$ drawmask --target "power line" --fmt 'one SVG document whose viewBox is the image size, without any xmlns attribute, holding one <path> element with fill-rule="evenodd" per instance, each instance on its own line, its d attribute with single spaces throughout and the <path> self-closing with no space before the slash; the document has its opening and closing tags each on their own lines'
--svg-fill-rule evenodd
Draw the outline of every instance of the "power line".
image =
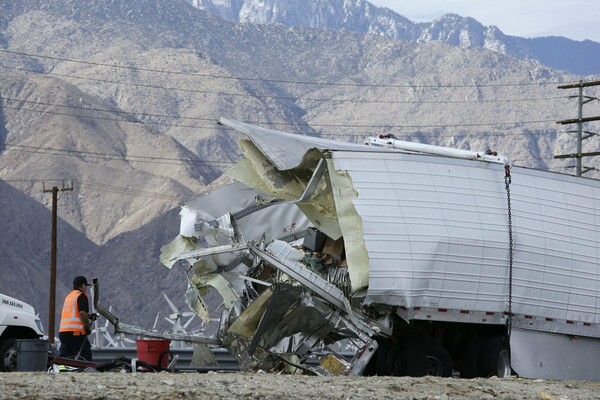
<svg viewBox="0 0 600 400">
<path fill-rule="evenodd" d="M 51 106 L 69 109 L 79 110 L 94 111 L 126 115 L 139 120 L 139 117 L 148 117 L 165 118 L 185 120 L 202 121 L 207 121 L 214 122 L 215 118 L 201 117 L 191 117 L 163 114 L 149 113 L 134 111 L 128 111 L 86 106 L 65 105 L 47 102 L 26 100 L 7 97 L 0 97 L 0 100 L 9 101 L 15 103 L 23 103 L 27 104 Z M 413 101 L 399 102 L 397 103 L 416 104 L 441 104 L 445 105 L 449 104 L 480 103 L 503 102 L 522 102 L 546 100 L 565 99 L 561 96 L 556 96 L 558 97 L 509 99 L 474 101 L 447 101 L 441 102 Z M 324 125 L 301 123 L 292 124 L 290 123 L 280 123 L 264 121 L 252 121 L 257 124 L 264 123 L 268 123 L 272 125 L 281 125 L 290 126 L 299 125 L 322 126 L 328 126 Z"/>
<path fill-rule="evenodd" d="M 137 162 L 141 162 L 171 165 L 184 165 L 193 164 L 208 165 L 212 164 L 221 165 L 223 164 L 230 165 L 234 163 L 229 161 L 205 160 L 185 160 L 172 158 L 148 156 L 124 155 L 116 153 L 91 152 L 87 151 L 61 149 L 46 147 L 30 146 L 7 143 L 4 145 L 0 145 L 0 149 L 11 151 L 46 154 L 51 155 L 78 156 L 82 156 L 100 159 L 104 161 L 111 160 Z M 19 149 L 10 149 L 6 146 L 15 147 Z"/>
<path fill-rule="evenodd" d="M 127 187 L 116 186 L 97 182 L 75 179 L 70 182 L 77 183 L 82 187 L 87 187 L 93 189 L 100 189 L 104 192 L 108 192 L 127 195 L 135 197 L 153 198 L 154 199 L 178 201 L 182 199 L 178 196 L 172 196 L 162 193 L 140 190 L 142 189 L 134 189 Z M 64 182 L 66 179 L 0 179 L 0 181 L 5 182 L 23 183 L 26 182 L 31 183 Z"/>
<path fill-rule="evenodd" d="M 204 129 L 219 130 L 223 129 L 227 130 L 231 128 L 220 127 L 216 126 L 201 126 L 195 125 L 175 124 L 171 124 L 164 122 L 160 122 L 132 120 L 104 117 L 83 115 L 79 114 L 63 113 L 54 111 L 33 109 L 29 108 L 15 107 L 3 105 L 2 107 L 6 109 L 10 109 L 29 112 L 38 112 L 38 113 L 55 115 L 70 116 L 88 119 L 111 121 L 127 123 L 139 124 L 144 125 L 144 124 L 153 125 L 165 125 L 169 127 L 181 127 L 199 129 Z"/>
<path fill-rule="evenodd" d="M 37 105 L 51 106 L 70 109 L 94 111 L 111 113 L 129 115 L 137 119 L 137 116 L 166 118 L 179 119 L 192 120 L 209 121 L 214 122 L 215 118 L 195 117 L 188 117 L 173 115 L 162 114 L 144 113 L 133 111 L 127 111 L 102 108 L 97 108 L 86 106 L 63 105 L 54 103 L 27 100 L 4 97 L 0 97 L 0 100 Z"/>
<path fill-rule="evenodd" d="M 437 128 L 439 129 L 457 127 L 499 126 L 500 125 L 528 125 L 555 122 L 551 120 L 537 120 L 533 121 L 514 121 L 477 123 L 463 124 L 444 124 L 422 125 L 355 125 L 351 126 L 341 125 L 328 125 L 334 127 L 368 128 L 386 129 L 397 128 Z M 420 136 L 442 137 L 467 136 L 477 135 L 478 136 L 501 136 L 520 135 L 524 133 L 480 133 L 482 134 L 461 132 L 450 134 L 441 134 L 418 132 L 414 132 L 401 135 L 405 137 Z M 369 136 L 369 134 L 360 134 L 342 133 L 338 134 L 332 133 L 324 133 L 321 137 L 346 137 Z M 547 133 L 549 132 L 527 132 L 527 134 L 538 134 Z"/>
<path fill-rule="evenodd" d="M 371 103 L 386 104 L 409 104 L 422 103 L 418 101 L 394 100 L 387 100 L 383 99 L 379 100 L 343 99 L 327 98 L 318 98 L 300 97 L 276 95 L 263 95 L 244 93 L 235 93 L 200 89 L 173 87 L 150 84 L 120 81 L 63 74 L 52 72 L 45 72 L 24 68 L 6 66 L 0 64 L 0 68 L 44 75 L 54 76 L 64 78 L 85 80 L 89 81 L 122 85 L 126 85 L 151 89 L 156 89 L 174 91 L 181 91 L 193 93 L 212 94 L 222 96 L 229 96 L 251 98 L 272 99 L 292 101 L 307 101 L 337 103 L 348 103 L 367 104 Z M 488 100 L 484 101 L 454 101 L 459 104 L 472 102 L 475 103 L 494 102 L 498 102 L 495 100 Z M 533 101 L 537 101 L 541 99 L 520 99 L 502 100 L 506 102 Z M 449 102 L 429 102 L 435 104 L 446 104 Z M 561 97 L 546 98 L 549 99 L 560 99 Z M 439 88 L 447 88 L 451 86 L 442 86 Z"/>
<path fill-rule="evenodd" d="M 127 188 L 94 182 L 78 180 L 73 180 L 83 186 L 88 187 L 99 189 L 113 193 L 118 194 L 122 194 L 137 197 L 153 198 L 155 199 L 164 200 L 179 201 L 182 199 L 178 196 L 172 196 L 161 193 L 147 191 L 136 189 Z"/>
<path fill-rule="evenodd" d="M 180 75 L 204 77 L 216 79 L 222 79 L 242 81 L 247 81 L 277 83 L 327 86 L 358 87 L 410 88 L 467 88 L 490 87 L 512 87 L 529 86 L 552 85 L 563 83 L 564 82 L 542 82 L 491 84 L 451 85 L 411 85 L 367 84 L 315 81 L 304 81 L 247 77 L 235 77 L 222 75 L 166 70 L 103 63 L 52 56 L 13 51 L 5 49 L 0 49 L 0 53 L 5 53 L 30 57 L 66 62 L 130 70 Z"/>
<path fill-rule="evenodd" d="M 493 122 L 462 124 L 444 124 L 422 125 L 394 125 L 390 124 L 372 125 L 359 125 L 355 124 L 351 125 L 343 124 L 322 124 L 308 125 L 312 127 L 333 127 L 359 129 L 370 128 L 387 129 L 396 128 L 437 128 L 460 127 L 492 126 L 507 125 L 527 125 L 554 122 L 554 120 L 536 120 L 532 121 L 515 121 Z M 31 112 L 35 112 L 58 115 L 69 116 L 91 119 L 114 121 L 128 123 L 159 125 L 166 125 L 170 127 L 184 127 L 198 129 L 208 129 L 217 130 L 230 128 L 214 126 L 203 126 L 179 124 L 171 124 L 159 122 L 145 121 L 134 121 L 112 118 L 82 115 L 78 114 L 63 113 L 46 110 L 40 110 L 18 107 L 6 106 L 5 104 L 2 108 Z M 294 124 L 268 123 L 271 125 L 285 125 L 296 126 Z M 356 136 L 358 135 L 345 134 L 341 136 Z M 253 120 L 247 123 L 255 123 Z M 327 134 L 326 136 L 336 136 Z"/>
</svg>

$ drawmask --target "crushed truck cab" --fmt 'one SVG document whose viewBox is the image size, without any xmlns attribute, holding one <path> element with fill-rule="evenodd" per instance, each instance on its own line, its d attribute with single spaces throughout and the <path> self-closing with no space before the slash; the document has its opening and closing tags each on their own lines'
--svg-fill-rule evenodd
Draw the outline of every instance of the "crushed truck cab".
<svg viewBox="0 0 600 400">
<path fill-rule="evenodd" d="M 222 302 L 218 340 L 236 356 L 244 370 L 307 372 L 324 375 L 353 375 L 375 373 L 381 375 L 508 376 L 514 369 L 520 376 L 551 379 L 600 379 L 597 360 L 600 355 L 599 242 L 596 213 L 600 208 L 600 182 L 553 173 L 509 166 L 508 159 L 490 151 L 474 152 L 401 142 L 388 135 L 355 144 L 280 132 L 222 118 L 221 122 L 246 136 L 238 143 L 245 157 L 226 173 L 234 180 L 188 203 L 181 211 L 181 234 L 162 249 L 161 260 L 168 268 L 187 268 L 189 285 L 185 298 L 191 309 L 208 321 L 211 317 L 205 298 L 218 294 Z M 350 342 L 356 353 L 351 361 L 340 356 L 338 350 Z"/>
</svg>

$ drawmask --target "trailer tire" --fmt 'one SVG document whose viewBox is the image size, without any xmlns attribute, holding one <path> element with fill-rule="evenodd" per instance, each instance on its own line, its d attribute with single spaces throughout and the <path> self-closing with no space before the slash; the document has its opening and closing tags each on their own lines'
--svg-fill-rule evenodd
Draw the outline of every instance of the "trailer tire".
<svg viewBox="0 0 600 400">
<path fill-rule="evenodd" d="M 15 338 L 9 337 L 0 341 L 0 371 L 5 372 L 9 372 L 16 371 L 17 361 L 17 357 L 15 343 Z"/>
<path fill-rule="evenodd" d="M 441 377 L 451 377 L 453 370 L 453 361 L 448 351 L 441 345 L 431 340 L 427 348 L 425 364 L 425 375 Z"/>
<path fill-rule="evenodd" d="M 478 377 L 480 369 L 479 366 L 479 362 L 482 350 L 483 342 L 482 338 L 478 337 L 470 339 L 467 343 L 463 353 L 462 362 L 460 372 L 460 377 L 468 379 Z"/>
<path fill-rule="evenodd" d="M 500 378 L 505 378 L 511 375 L 510 358 L 510 354 L 505 343 L 505 338 L 501 336 L 495 336 L 484 339 L 480 357 L 479 368 L 480 376 L 484 377 L 497 376 Z"/>
</svg>

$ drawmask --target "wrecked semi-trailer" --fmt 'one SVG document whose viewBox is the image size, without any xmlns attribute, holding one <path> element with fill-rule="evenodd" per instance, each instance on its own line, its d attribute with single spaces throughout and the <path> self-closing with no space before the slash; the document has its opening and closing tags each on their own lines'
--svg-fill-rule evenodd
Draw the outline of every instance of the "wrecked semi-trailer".
<svg viewBox="0 0 600 400">
<path fill-rule="evenodd" d="M 200 197 L 182 208 L 180 235 L 162 250 L 161 260 L 168 266 L 188 269 L 189 288 L 184 297 L 192 309 L 205 319 L 212 318 L 205 299 L 217 292 L 222 300 L 218 340 L 235 355 L 245 370 L 300 371 L 330 375 L 377 374 L 381 375 L 506 376 L 514 371 L 523 377 L 600 380 L 600 342 L 598 224 L 600 205 L 600 181 L 511 166 L 506 159 L 491 152 L 479 153 L 400 142 L 391 137 L 371 138 L 367 146 L 279 132 L 222 118 L 221 122 L 246 136 L 238 143 L 245 157 L 226 174 L 234 180 Z M 356 350 L 355 358 L 348 360 L 338 355 L 341 343 Z"/>
</svg>

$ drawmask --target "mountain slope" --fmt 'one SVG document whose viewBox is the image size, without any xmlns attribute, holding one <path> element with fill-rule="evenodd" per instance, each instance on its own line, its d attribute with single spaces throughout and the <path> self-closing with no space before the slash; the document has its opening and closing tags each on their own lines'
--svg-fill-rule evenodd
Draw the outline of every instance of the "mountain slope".
<svg viewBox="0 0 600 400">
<path fill-rule="evenodd" d="M 541 63 L 557 69 L 584 75 L 589 74 L 600 74 L 600 45 L 596 42 L 588 40 L 582 41 L 575 41 L 560 37 L 545 37 L 532 39 L 512 38 L 517 42 L 521 42 L 529 51 L 532 59 L 536 59 Z"/>
<path fill-rule="evenodd" d="M 5 122 L 5 151 L 0 154 L 0 175 L 21 181 L 17 186 L 41 202 L 48 203 L 39 189 L 39 183 L 71 180 L 75 188 L 74 194 L 65 197 L 61 216 L 99 244 L 119 232 L 131 229 L 151 220 L 154 214 L 172 207 L 202 186 L 202 175 L 207 173 L 196 157 L 168 136 L 153 134 L 137 124 L 118 118 L 106 105 L 71 85 L 58 80 L 41 76 L 17 74 L 11 76 L 0 85 L 3 97 L 2 115 Z M 167 169 L 163 168 L 165 162 L 174 164 Z M 99 109 L 106 110 L 99 113 L 87 111 Z M 171 161 L 164 158 L 165 152 L 169 154 Z M 181 163 L 188 158 L 193 163 Z"/>
<path fill-rule="evenodd" d="M 16 189 L 8 183 L 0 181 L 0 219 L 2 223 L 2 235 L 0 235 L 0 293 L 21 299 L 31 304 L 47 326 L 50 266 L 51 212 L 37 201 Z M 93 243 L 59 217 L 57 227 L 57 303 L 61 304 L 62 300 L 58 294 L 67 292 L 71 289 L 74 270 L 66 265 L 76 265 L 81 268 L 83 254 L 96 248 Z M 61 195 L 59 208 L 65 203 Z M 51 194 L 44 195 L 51 198 Z"/>
</svg>

